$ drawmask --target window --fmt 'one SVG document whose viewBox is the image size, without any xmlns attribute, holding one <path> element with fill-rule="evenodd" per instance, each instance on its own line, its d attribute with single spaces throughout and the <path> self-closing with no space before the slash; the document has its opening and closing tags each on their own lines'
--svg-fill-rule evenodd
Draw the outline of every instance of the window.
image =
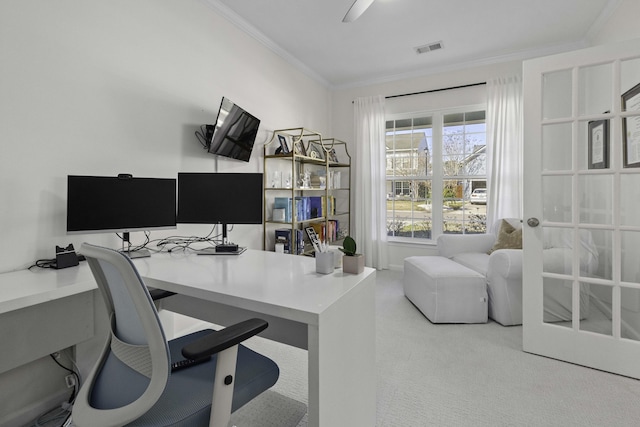
<svg viewBox="0 0 640 427">
<path fill-rule="evenodd" d="M 386 129 L 387 235 L 401 239 L 434 240 L 441 233 L 486 233 L 486 132 L 485 113 L 483 109 L 473 109 L 468 111 L 436 112 L 387 120 Z"/>
</svg>

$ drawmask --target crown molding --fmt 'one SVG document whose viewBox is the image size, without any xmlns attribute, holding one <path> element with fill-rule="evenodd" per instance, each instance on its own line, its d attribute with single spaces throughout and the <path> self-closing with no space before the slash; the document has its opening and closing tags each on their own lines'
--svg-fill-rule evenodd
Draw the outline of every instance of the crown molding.
<svg viewBox="0 0 640 427">
<path fill-rule="evenodd" d="M 211 8 L 237 27 L 242 31 L 256 40 L 280 57 L 303 73 L 311 78 L 326 88 L 331 88 L 332 85 L 325 79 L 277 44 L 224 4 L 217 0 L 200 0 L 205 4 Z"/>
</svg>

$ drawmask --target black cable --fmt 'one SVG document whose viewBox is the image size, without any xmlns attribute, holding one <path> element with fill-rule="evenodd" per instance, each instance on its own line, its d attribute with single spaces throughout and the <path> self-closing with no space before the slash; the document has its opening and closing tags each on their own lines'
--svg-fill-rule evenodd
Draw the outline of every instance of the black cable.
<svg viewBox="0 0 640 427">
<path fill-rule="evenodd" d="M 205 136 L 206 132 L 205 127 L 207 125 L 201 125 L 200 127 L 200 131 L 195 131 L 195 135 L 199 142 L 200 142 L 204 149 L 208 149 L 208 143 Z"/>
<path fill-rule="evenodd" d="M 53 354 L 50 354 L 50 356 L 55 363 L 62 368 L 74 375 L 75 379 L 74 389 L 72 393 L 72 394 L 68 400 L 68 403 L 73 403 L 77 394 L 77 390 L 79 385 L 80 379 L 78 374 L 72 369 L 66 367 L 59 362 Z"/>
<path fill-rule="evenodd" d="M 28 267 L 28 270 L 30 270 L 34 267 L 45 268 L 55 268 L 56 264 L 56 260 L 55 258 L 53 259 L 41 259 L 37 260 L 34 264 Z"/>
</svg>

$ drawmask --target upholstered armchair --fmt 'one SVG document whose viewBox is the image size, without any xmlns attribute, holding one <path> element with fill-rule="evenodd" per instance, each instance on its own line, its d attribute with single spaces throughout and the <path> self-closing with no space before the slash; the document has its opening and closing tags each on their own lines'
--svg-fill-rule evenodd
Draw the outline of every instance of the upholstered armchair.
<svg viewBox="0 0 640 427">
<path fill-rule="evenodd" d="M 488 234 L 444 235 L 439 236 L 437 243 L 439 254 L 455 261 L 484 275 L 487 281 L 487 291 L 489 299 L 489 317 L 499 323 L 505 326 L 522 324 L 522 246 L 516 244 L 518 233 L 521 240 L 522 226 L 520 219 L 510 219 L 498 220 Z M 545 229 L 543 259 L 545 272 L 566 273 L 571 263 L 571 257 L 573 252 L 570 232 L 559 229 Z M 558 281 L 554 283 L 546 282 L 544 293 L 544 322 L 571 321 L 572 294 L 570 286 Z M 591 274 L 596 270 L 598 263 L 598 254 L 591 235 L 587 230 L 580 230 L 580 247 L 581 271 Z M 581 292 L 581 315 L 587 315 L 589 301 L 588 292 Z M 502 231 L 507 245 L 500 246 L 499 235 Z"/>
</svg>

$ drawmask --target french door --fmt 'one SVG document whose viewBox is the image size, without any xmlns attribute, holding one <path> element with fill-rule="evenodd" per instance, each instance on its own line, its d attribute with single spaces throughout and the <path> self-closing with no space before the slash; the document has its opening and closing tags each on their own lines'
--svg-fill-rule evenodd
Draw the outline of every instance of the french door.
<svg viewBox="0 0 640 427">
<path fill-rule="evenodd" d="M 640 379 L 640 39 L 526 61 L 524 65 L 524 184 L 523 341 L 525 351 Z"/>
</svg>

